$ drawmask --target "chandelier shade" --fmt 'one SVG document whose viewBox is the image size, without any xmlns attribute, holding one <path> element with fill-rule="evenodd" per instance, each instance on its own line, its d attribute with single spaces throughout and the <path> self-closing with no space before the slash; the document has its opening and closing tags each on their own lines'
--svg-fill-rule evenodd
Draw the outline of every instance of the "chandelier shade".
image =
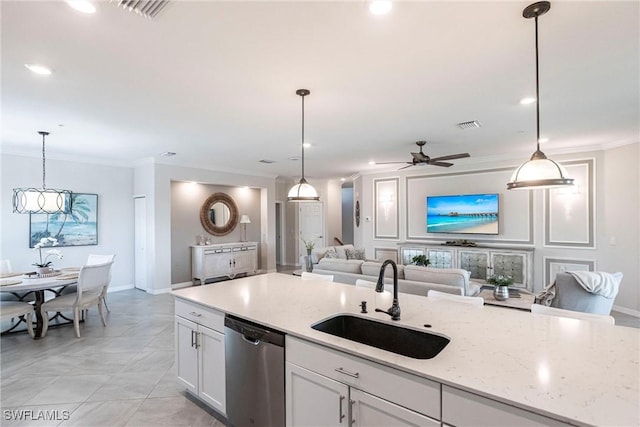
<svg viewBox="0 0 640 427">
<path fill-rule="evenodd" d="M 510 180 L 507 184 L 507 189 L 511 190 L 526 189 L 540 189 L 572 186 L 574 180 L 568 177 L 567 171 L 561 165 L 550 159 L 540 150 L 540 112 L 538 42 L 538 17 L 544 14 L 550 10 L 550 2 L 546 1 L 541 1 L 527 6 L 523 11 L 523 17 L 527 19 L 535 18 L 535 47 L 536 81 L 536 150 L 528 161 L 519 166 L 512 175 Z"/>
<path fill-rule="evenodd" d="M 38 214 L 36 213 L 54 214 L 59 213 L 66 214 L 71 212 L 72 204 L 72 192 L 68 190 L 64 190 L 47 188 L 45 184 L 46 173 L 45 146 L 45 137 L 50 133 L 42 131 L 37 132 L 42 136 L 42 166 L 43 170 L 42 175 L 43 179 L 41 188 L 25 187 L 27 188 L 14 188 L 12 198 L 13 212 L 16 213 Z"/>
<path fill-rule="evenodd" d="M 301 158 L 302 164 L 302 172 L 300 181 L 289 190 L 287 200 L 290 202 L 308 202 L 319 201 L 319 197 L 317 192 L 314 187 L 307 182 L 304 175 L 304 117 L 305 119 L 304 110 L 304 97 L 310 94 L 310 91 L 306 89 L 297 89 L 296 94 L 302 97 L 302 139 L 301 143 L 302 149 L 302 154 Z"/>
</svg>

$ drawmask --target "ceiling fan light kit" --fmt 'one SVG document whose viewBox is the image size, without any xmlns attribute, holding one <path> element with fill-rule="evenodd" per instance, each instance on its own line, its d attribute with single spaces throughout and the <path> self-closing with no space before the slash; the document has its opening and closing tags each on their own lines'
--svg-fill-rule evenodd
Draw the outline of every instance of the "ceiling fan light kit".
<svg viewBox="0 0 640 427">
<path fill-rule="evenodd" d="M 314 187 L 307 182 L 304 176 L 304 117 L 304 97 L 310 94 L 310 91 L 306 89 L 298 89 L 295 93 L 302 98 L 302 139 L 301 143 L 302 151 L 301 159 L 302 163 L 302 169 L 301 178 L 298 184 L 295 185 L 289 190 L 287 200 L 290 202 L 308 202 L 319 201 L 319 197 L 317 192 Z"/>
<path fill-rule="evenodd" d="M 573 185 L 574 180 L 568 177 L 567 172 L 563 166 L 548 158 L 540 149 L 540 115 L 539 108 L 540 102 L 536 102 L 536 150 L 533 154 L 530 159 L 518 167 L 507 184 L 507 189 L 511 190 L 524 189 L 537 189 L 561 187 Z M 539 93 L 539 72 L 538 49 L 538 17 L 544 14 L 550 10 L 550 2 L 546 1 L 541 1 L 527 6 L 523 11 L 523 17 L 527 19 L 535 18 L 535 44 L 536 66 L 536 100 L 540 100 Z"/>
<path fill-rule="evenodd" d="M 72 192 L 68 190 L 62 190 L 47 188 L 45 184 L 46 173 L 45 160 L 45 138 L 50 132 L 40 131 L 38 132 L 42 137 L 42 188 L 14 188 L 12 199 L 14 213 L 37 213 L 54 214 L 59 213 L 66 214 L 71 212 Z"/>
</svg>

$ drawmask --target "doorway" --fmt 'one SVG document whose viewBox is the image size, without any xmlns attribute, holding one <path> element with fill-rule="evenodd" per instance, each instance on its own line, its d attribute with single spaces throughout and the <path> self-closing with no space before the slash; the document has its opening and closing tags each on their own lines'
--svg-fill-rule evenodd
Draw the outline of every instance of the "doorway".
<svg viewBox="0 0 640 427">
<path fill-rule="evenodd" d="M 283 254 L 286 253 L 285 244 L 282 233 L 282 229 L 284 221 L 283 218 L 283 209 L 282 202 L 276 202 L 275 207 L 275 218 L 276 222 L 275 226 L 276 236 L 276 264 L 281 265 L 285 264 L 285 260 L 283 258 Z"/>
<path fill-rule="evenodd" d="M 298 251 L 299 257 L 307 255 L 307 250 L 302 239 L 307 242 L 314 242 L 315 248 L 326 247 L 325 241 L 324 232 L 325 227 L 324 222 L 323 202 L 306 202 L 299 204 L 299 234 Z"/>
<path fill-rule="evenodd" d="M 146 197 L 134 197 L 134 284 L 135 288 L 148 291 L 147 280 L 147 253 L 146 249 L 147 233 L 146 208 Z"/>
</svg>

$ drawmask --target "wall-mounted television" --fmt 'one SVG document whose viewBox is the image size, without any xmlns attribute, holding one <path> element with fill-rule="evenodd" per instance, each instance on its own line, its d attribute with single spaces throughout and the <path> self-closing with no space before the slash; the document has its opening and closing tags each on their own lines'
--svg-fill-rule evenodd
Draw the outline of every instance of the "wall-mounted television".
<svg viewBox="0 0 640 427">
<path fill-rule="evenodd" d="M 466 195 L 428 196 L 426 200 L 427 208 L 427 233 L 484 234 L 497 235 L 499 231 L 498 225 L 499 221 L 499 194 L 470 194 Z"/>
</svg>

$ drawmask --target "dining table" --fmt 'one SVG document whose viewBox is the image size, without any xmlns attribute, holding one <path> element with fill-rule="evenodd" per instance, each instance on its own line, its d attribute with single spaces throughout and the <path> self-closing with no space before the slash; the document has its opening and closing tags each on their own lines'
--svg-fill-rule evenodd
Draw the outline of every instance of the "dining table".
<svg viewBox="0 0 640 427">
<path fill-rule="evenodd" d="M 5 275 L 0 279 L 0 293 L 10 293 L 19 300 L 29 302 L 33 299 L 36 322 L 34 328 L 34 338 L 40 338 L 43 326 L 43 319 L 40 307 L 45 301 L 48 293 L 53 297 L 60 296 L 62 292 L 66 287 L 77 283 L 79 268 L 69 268 L 57 271 L 51 274 L 43 275 L 39 275 L 34 273 Z M 56 313 L 50 320 L 61 317 L 70 322 L 71 320 L 66 318 L 60 313 Z M 16 323 L 10 329 L 1 332 L 4 334 L 12 331 L 21 323 Z"/>
</svg>

